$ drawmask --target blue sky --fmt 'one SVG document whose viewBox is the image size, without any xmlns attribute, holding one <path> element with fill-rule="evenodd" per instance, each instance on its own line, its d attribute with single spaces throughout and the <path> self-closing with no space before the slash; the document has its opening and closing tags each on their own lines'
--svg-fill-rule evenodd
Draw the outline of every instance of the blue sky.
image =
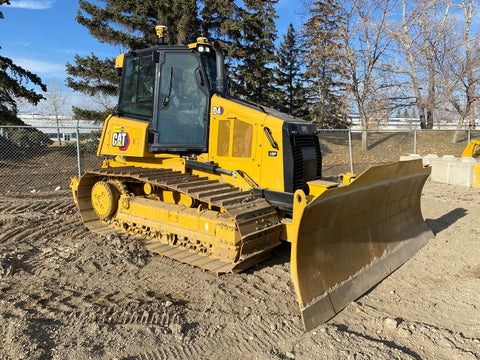
<svg viewBox="0 0 480 360">
<path fill-rule="evenodd" d="M 75 54 L 82 56 L 89 55 L 92 51 L 100 58 L 117 56 L 121 51 L 106 44 L 101 44 L 89 34 L 86 28 L 78 24 L 75 19 L 79 3 L 75 0 L 10 0 L 11 5 L 4 5 L 0 7 L 5 19 L 0 20 L 0 55 L 10 58 L 17 64 L 37 74 L 46 82 L 52 79 L 63 81 L 65 77 L 65 65 L 67 61 L 73 63 Z M 276 6 L 279 17 L 276 21 L 279 36 L 281 39 L 291 21 L 297 28 L 301 23 L 300 16 L 295 13 L 301 8 L 301 1 L 280 0 Z"/>
</svg>

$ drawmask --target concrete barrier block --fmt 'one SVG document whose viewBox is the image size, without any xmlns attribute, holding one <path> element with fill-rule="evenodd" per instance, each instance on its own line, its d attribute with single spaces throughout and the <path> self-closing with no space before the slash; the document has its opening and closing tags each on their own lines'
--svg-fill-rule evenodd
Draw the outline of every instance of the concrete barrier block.
<svg viewBox="0 0 480 360">
<path fill-rule="evenodd" d="M 424 165 L 430 165 L 432 170 L 431 173 L 431 180 L 437 182 L 455 185 L 480 188 L 480 162 L 471 157 L 456 158 L 452 155 L 447 155 L 439 157 L 435 154 L 429 154 L 426 156 L 422 157 L 417 154 L 410 154 L 412 155 L 400 157 L 400 161 L 406 161 L 421 158 Z"/>
<path fill-rule="evenodd" d="M 434 159 L 438 158 L 438 155 L 434 154 L 428 154 L 427 156 L 423 156 L 423 157 L 418 154 L 411 154 L 407 156 L 401 156 L 399 160 L 402 161 L 407 161 L 419 159 L 423 159 L 422 160 L 423 165 L 430 165 L 431 160 Z"/>
<path fill-rule="evenodd" d="M 431 174 L 431 180 L 436 182 L 445 183 L 449 184 L 449 179 L 452 166 L 452 162 L 456 159 L 454 157 L 453 159 L 446 157 L 440 157 L 442 158 L 432 159 L 431 162 L 432 171 Z"/>
<path fill-rule="evenodd" d="M 432 161 L 434 161 L 438 159 L 439 158 L 437 154 L 427 154 L 427 155 L 423 157 L 423 164 L 426 165 L 430 165 Z"/>
<path fill-rule="evenodd" d="M 461 158 L 459 159 L 455 159 L 455 161 L 452 161 L 452 166 L 450 170 L 449 177 L 449 184 L 468 186 L 466 187 L 472 187 L 473 175 L 473 167 L 477 162 L 472 158 Z"/>
</svg>

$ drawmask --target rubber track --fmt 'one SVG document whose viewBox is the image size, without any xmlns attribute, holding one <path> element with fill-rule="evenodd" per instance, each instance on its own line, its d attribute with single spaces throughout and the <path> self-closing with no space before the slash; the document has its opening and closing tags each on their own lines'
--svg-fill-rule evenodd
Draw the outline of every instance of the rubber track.
<svg viewBox="0 0 480 360">
<path fill-rule="evenodd" d="M 203 203 L 223 209 L 236 223 L 241 235 L 242 243 L 241 249 L 244 253 L 240 254 L 239 262 L 231 263 L 227 262 L 173 246 L 167 245 L 151 239 L 142 239 L 142 245 L 149 250 L 192 265 L 218 273 L 239 272 L 267 258 L 272 250 L 280 244 L 279 239 L 281 226 L 274 207 L 261 197 L 252 194 L 248 191 L 243 191 L 228 184 L 195 175 L 183 173 L 169 169 L 152 169 L 133 167 L 121 167 L 117 168 L 105 168 L 86 172 L 79 181 L 78 200 L 89 198 L 91 188 L 96 181 L 103 178 L 112 178 L 132 182 L 145 182 L 169 190 L 185 194 Z M 91 206 L 87 208 L 81 208 L 80 212 L 85 224 L 90 230 L 104 235 L 123 232 L 109 227 L 104 221 L 100 220 Z"/>
</svg>

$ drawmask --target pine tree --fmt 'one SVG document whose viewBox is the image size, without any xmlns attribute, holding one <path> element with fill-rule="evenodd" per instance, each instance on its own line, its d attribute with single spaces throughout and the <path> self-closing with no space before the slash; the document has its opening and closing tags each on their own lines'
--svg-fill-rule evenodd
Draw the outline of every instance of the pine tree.
<svg viewBox="0 0 480 360">
<path fill-rule="evenodd" d="M 136 1 L 130 0 L 106 0 L 103 7 L 98 5 L 94 2 L 79 0 L 79 8 L 76 19 L 78 23 L 88 28 L 90 34 L 103 43 L 107 43 L 117 47 L 122 51 L 140 49 L 154 45 L 158 39 L 155 30 L 155 25 L 164 25 L 168 27 L 167 43 L 180 44 L 194 41 L 199 34 L 200 23 L 197 17 L 197 2 L 193 0 L 173 0 L 166 2 L 160 2 L 153 0 Z M 74 64 L 67 63 L 67 72 L 70 76 L 66 79 L 68 86 L 74 90 L 91 96 L 100 93 L 106 96 L 117 95 L 119 79 L 114 68 L 114 59 L 100 59 L 93 54 L 89 56 L 83 57 L 76 55 Z M 75 117 L 93 120 L 102 120 L 114 109 L 108 108 L 103 111 L 92 111 L 73 107 Z"/>
<path fill-rule="evenodd" d="M 92 2 L 79 0 L 80 7 L 76 19 L 80 24 L 88 28 L 90 34 L 102 42 L 111 44 L 129 50 L 135 50 L 154 45 L 157 39 L 155 25 L 163 25 L 169 28 L 167 41 L 172 44 L 181 44 L 193 41 L 198 35 L 197 5 L 196 0 L 173 0 L 162 2 L 151 0 L 136 1 L 132 0 L 104 0 L 106 6 L 102 7 Z"/>
<path fill-rule="evenodd" d="M 227 41 L 228 37 L 227 36 L 234 26 L 234 15 L 239 9 L 233 0 L 202 0 L 203 6 L 200 12 L 200 35 L 209 38 L 222 38 Z"/>
<path fill-rule="evenodd" d="M 277 36 L 274 20 L 277 17 L 274 6 L 279 0 L 244 0 L 245 8 L 238 8 L 236 16 L 228 30 L 229 37 L 233 40 L 228 50 L 231 61 L 231 81 L 232 93 L 258 103 L 269 105 L 273 99 L 274 87 L 272 66 L 276 61 L 274 42 Z"/>
<path fill-rule="evenodd" d="M 18 112 L 16 99 L 24 99 L 36 106 L 44 97 L 33 88 L 28 88 L 26 85 L 30 83 L 39 87 L 42 91 L 46 91 L 46 87 L 38 76 L 27 70 L 13 63 L 11 59 L 0 55 L 0 124 L 6 125 L 7 124 L 23 125 L 23 122 L 17 117 Z M 4 4 L 10 5 L 9 1 L 1 0 L 0 6 Z M 0 19 L 4 18 L 3 13 L 0 11 Z"/>
<path fill-rule="evenodd" d="M 344 79 L 342 50 L 343 46 L 340 40 L 339 28 L 345 23 L 340 9 L 335 0 L 327 0 L 325 1 L 314 1 L 309 10 L 310 17 L 304 25 L 303 43 L 306 50 L 304 57 L 306 67 L 305 78 L 308 83 L 306 99 L 312 110 L 310 120 L 315 121 L 321 128 L 346 128 L 348 124 L 343 99 L 345 88 Z"/>
<path fill-rule="evenodd" d="M 287 32 L 279 46 L 277 53 L 277 67 L 275 70 L 275 75 L 277 88 L 275 94 L 276 102 L 286 108 L 291 115 L 301 117 L 306 116 L 306 108 L 304 98 L 304 91 L 302 81 L 303 74 L 300 68 L 300 60 L 301 50 L 298 41 L 298 36 L 292 24 L 290 22 Z"/>
<path fill-rule="evenodd" d="M 102 94 L 105 96 L 115 96 L 117 93 L 120 79 L 114 68 L 114 59 L 109 59 L 101 60 L 92 53 L 91 55 L 83 58 L 77 54 L 75 57 L 75 65 L 68 63 L 66 65 L 66 72 L 72 76 L 67 77 L 67 86 L 74 90 L 90 96 L 95 96 Z M 115 109 L 111 108 L 105 108 L 104 111 L 96 111 L 79 108 L 74 106 L 72 109 L 76 118 L 87 120 L 103 120 Z"/>
<path fill-rule="evenodd" d="M 234 93 L 242 93 L 252 100 L 271 98 L 273 91 L 273 71 L 271 67 L 275 62 L 274 41 L 276 37 L 274 4 L 279 0 L 244 0 L 242 8 L 232 0 L 174 0 L 167 2 L 159 2 L 152 0 L 137 1 L 127 0 L 104 0 L 105 6 L 100 6 L 94 1 L 79 0 L 80 7 L 76 20 L 88 29 L 91 34 L 101 42 L 119 47 L 122 51 L 139 49 L 151 46 L 157 41 L 155 25 L 164 25 L 168 27 L 167 42 L 171 44 L 183 44 L 193 42 L 199 36 L 222 38 L 225 43 L 230 62 L 226 68 L 232 70 L 232 85 Z M 90 95 L 101 93 L 105 95 L 116 95 L 119 80 L 113 66 L 113 59 L 99 59 L 94 54 L 86 57 L 75 56 L 75 64 L 67 64 L 68 86 L 75 90 Z M 102 119 L 114 109 L 105 109 L 104 113 L 73 108 L 77 118 Z"/>
</svg>

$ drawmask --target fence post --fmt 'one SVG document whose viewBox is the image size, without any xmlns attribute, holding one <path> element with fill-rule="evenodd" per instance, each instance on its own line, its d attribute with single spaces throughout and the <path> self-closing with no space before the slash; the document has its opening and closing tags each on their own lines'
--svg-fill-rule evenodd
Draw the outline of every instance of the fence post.
<svg viewBox="0 0 480 360">
<path fill-rule="evenodd" d="M 80 148 L 79 131 L 78 125 L 77 123 L 76 131 L 76 135 L 77 153 L 78 171 L 79 177 L 81 177 L 81 163 Z"/>
<path fill-rule="evenodd" d="M 354 173 L 353 166 L 352 146 L 351 131 L 351 130 L 349 127 L 348 131 L 349 147 L 350 165 L 350 171 L 352 174 Z"/>
<path fill-rule="evenodd" d="M 417 152 L 417 133 L 415 129 L 414 132 L 414 150 L 413 154 L 416 154 Z"/>
<path fill-rule="evenodd" d="M 470 143 L 471 139 L 471 130 L 469 127 L 468 132 L 468 143 Z"/>
</svg>

